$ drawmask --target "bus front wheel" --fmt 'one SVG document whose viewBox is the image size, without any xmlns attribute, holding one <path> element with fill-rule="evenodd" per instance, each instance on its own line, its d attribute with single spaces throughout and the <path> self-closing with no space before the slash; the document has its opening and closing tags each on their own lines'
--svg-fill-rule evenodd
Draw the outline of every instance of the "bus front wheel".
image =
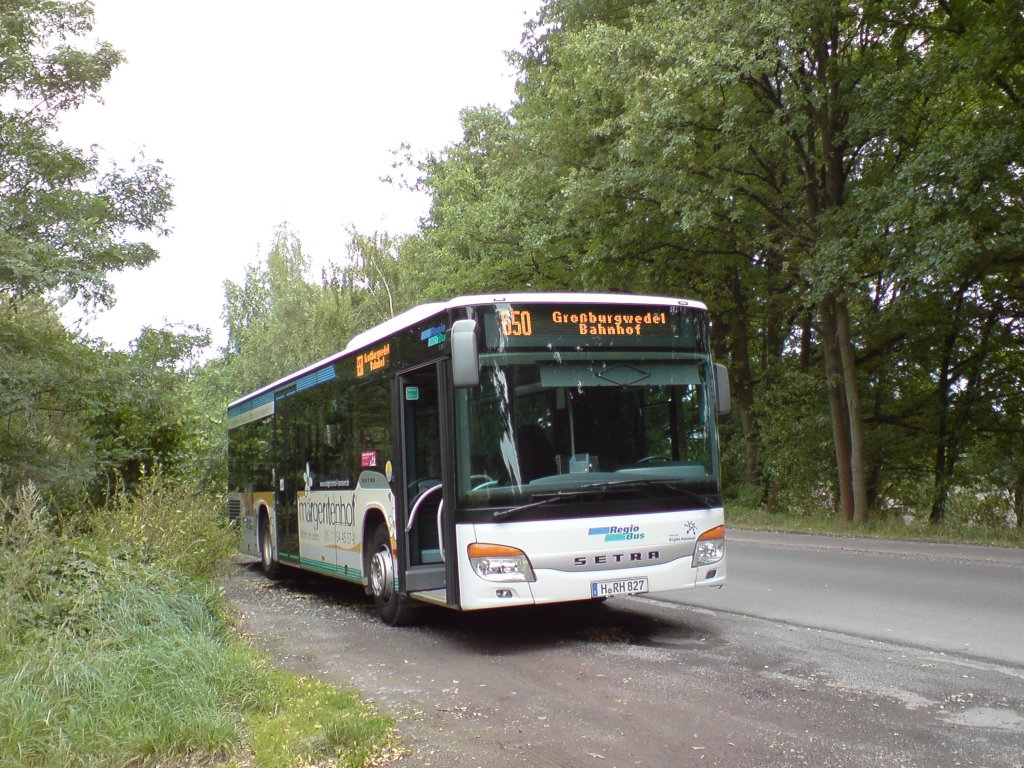
<svg viewBox="0 0 1024 768">
<path fill-rule="evenodd" d="M 392 626 L 407 625 L 414 622 L 419 608 L 407 597 L 400 595 L 396 586 L 396 563 L 392 551 L 390 534 L 386 525 L 382 523 L 376 527 L 370 540 L 369 571 L 369 582 L 378 615 L 383 621 Z"/>
</svg>

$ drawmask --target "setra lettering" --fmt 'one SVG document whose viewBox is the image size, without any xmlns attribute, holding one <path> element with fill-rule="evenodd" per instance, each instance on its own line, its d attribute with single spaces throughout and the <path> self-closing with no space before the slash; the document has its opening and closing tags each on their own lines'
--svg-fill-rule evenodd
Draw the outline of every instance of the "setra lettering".
<svg viewBox="0 0 1024 768">
<path fill-rule="evenodd" d="M 648 550 L 648 551 L 625 553 L 611 553 L 588 556 L 575 556 L 572 564 L 577 567 L 584 567 L 590 565 L 609 565 L 614 564 L 659 561 L 661 557 L 660 550 Z"/>
</svg>

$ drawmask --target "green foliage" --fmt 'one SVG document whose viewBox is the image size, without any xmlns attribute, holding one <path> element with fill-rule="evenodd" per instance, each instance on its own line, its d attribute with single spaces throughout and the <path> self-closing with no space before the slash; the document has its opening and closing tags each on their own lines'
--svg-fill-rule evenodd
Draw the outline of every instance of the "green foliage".
<svg viewBox="0 0 1024 768">
<path fill-rule="evenodd" d="M 43 589 L 42 566 L 50 552 L 56 548 L 56 539 L 51 532 L 50 512 L 34 486 L 26 485 L 19 488 L 12 498 L 0 497 L 0 649 L 5 647 L 27 627 L 35 626 L 40 618 L 40 603 L 33 597 Z M 52 584 L 52 575 L 46 578 Z M 0 650 L 0 662 L 4 659 Z"/>
<path fill-rule="evenodd" d="M 732 482 L 755 485 L 774 508 L 834 509 L 848 480 L 837 470 L 837 456 L 856 473 L 857 512 L 914 509 L 941 520 L 952 489 L 973 487 L 978 470 L 1024 511 L 1023 397 L 1024 275 L 1024 112 L 1023 21 L 1012 2 L 916 3 L 777 2 L 548 0 L 524 40 L 517 101 L 507 113 L 491 108 L 465 111 L 462 140 L 420 163 L 420 184 L 434 195 L 430 218 L 402 247 L 402 258 L 431 299 L 465 291 L 538 288 L 593 289 L 697 296 L 712 306 L 714 351 L 731 366 L 737 424 L 726 424 L 725 469 Z"/>
<path fill-rule="evenodd" d="M 945 519 L 948 524 L 969 532 L 973 529 L 984 530 L 993 530 L 1004 529 L 1017 523 L 1012 518 L 1012 499 L 1010 494 L 987 483 L 969 484 L 958 485 L 951 493 Z"/>
<path fill-rule="evenodd" d="M 441 300 L 455 295 L 552 287 L 569 277 L 558 243 L 563 239 L 562 230 L 552 219 L 551 195 L 556 194 L 558 165 L 536 162 L 530 153 L 529 138 L 508 116 L 493 108 L 466 110 L 461 114 L 464 141 L 425 161 L 420 167 L 422 182 L 432 193 L 431 221 L 418 236 L 402 243 L 402 264 L 411 271 L 420 290 L 420 299 Z"/>
<path fill-rule="evenodd" d="M 98 452 L 105 480 L 118 475 L 130 488 L 139 480 L 147 466 L 171 467 L 180 474 L 190 473 L 201 474 L 206 461 L 207 427 L 195 380 L 199 372 L 195 361 L 200 351 L 209 344 L 209 334 L 195 327 L 154 329 L 146 327 L 132 344 L 129 352 L 102 350 L 94 356 L 94 371 L 98 378 L 92 394 L 95 403 L 88 413 L 88 431 Z"/>
<path fill-rule="evenodd" d="M 696 296 L 712 306 L 714 353 L 731 366 L 736 414 L 723 430 L 727 481 L 775 507 L 835 508 L 847 486 L 839 464 L 863 469 L 863 497 L 877 515 L 927 511 L 934 521 L 954 512 L 984 482 L 1024 520 L 1024 268 L 1024 66 L 1024 21 L 1011 0 L 929 4 L 889 0 L 865 5 L 843 2 L 547 0 L 524 36 L 517 101 L 509 111 L 479 107 L 462 112 L 462 139 L 420 162 L 416 185 L 432 194 L 431 214 L 416 235 L 404 239 L 351 232 L 346 261 L 315 276 L 297 235 L 281 227 L 267 256 L 226 289 L 227 350 L 201 368 L 192 364 L 205 339 L 197 329 L 147 329 L 128 353 L 115 353 L 63 331 L 43 291 L 109 301 L 106 273 L 153 258 L 150 248 L 132 241 L 135 230 L 160 231 L 170 198 L 159 165 L 142 161 L 134 171 L 101 172 L 97 155 L 52 143 L 60 113 L 94 96 L 121 57 L 105 43 L 83 51 L 72 44 L 91 30 L 91 5 L 25 0 L 2 10 L 0 148 L 0 482 L 9 489 L 32 480 L 46 497 L 65 503 L 121 474 L 130 492 L 145 466 L 163 465 L 220 487 L 224 476 L 224 403 L 338 350 L 356 333 L 417 303 L 463 293 L 539 289 L 608 290 Z"/>
<path fill-rule="evenodd" d="M 0 38 L 0 173 L 0 300 L 58 292 L 106 304 L 111 301 L 108 271 L 149 264 L 157 255 L 151 245 L 131 239 L 136 231 L 163 231 L 165 216 L 171 205 L 170 184 L 158 163 L 147 163 L 140 154 L 129 172 L 115 166 L 102 171 L 96 149 L 80 150 L 52 138 L 62 114 L 95 97 L 123 57 L 107 43 L 97 43 L 92 51 L 74 47 L 70 41 L 90 35 L 94 13 L 91 3 L 22 0 L 4 4 L 0 17 L 3 34 Z"/>
<path fill-rule="evenodd" d="M 353 229 L 349 231 L 350 238 L 347 248 L 348 262 L 344 269 L 335 269 L 333 276 L 334 283 L 346 290 L 350 298 L 354 330 L 361 331 L 390 319 L 401 312 L 421 302 L 420 287 L 414 283 L 407 265 L 400 260 L 399 255 L 402 241 L 385 233 L 361 234 Z"/>
<path fill-rule="evenodd" d="M 119 635 L 134 637 L 133 632 L 148 632 L 157 619 L 148 617 L 152 601 L 145 595 L 166 592 L 165 603 L 171 605 L 188 579 L 209 581 L 227 556 L 235 551 L 237 535 L 226 521 L 220 501 L 186 480 L 177 481 L 159 474 L 146 476 L 130 499 L 120 490 L 107 507 L 91 510 L 84 524 L 79 514 L 59 526 L 39 493 L 31 485 L 19 489 L 12 499 L 0 498 L 0 613 L 3 628 L 16 638 L 91 637 L 117 624 Z M 211 591 L 207 604 L 195 610 L 183 608 L 174 615 L 190 628 L 206 622 L 216 606 Z M 89 527 L 92 533 L 86 541 L 75 537 L 75 528 Z"/>
<path fill-rule="evenodd" d="M 820 386 L 816 376 L 809 372 L 790 369 L 780 375 L 765 398 L 764 410 L 775 417 L 761 419 L 762 472 L 766 487 L 762 499 L 770 511 L 784 510 L 796 515 L 834 514 L 837 508 L 836 490 L 831 474 L 822 471 L 834 456 L 827 403 L 815 396 Z"/>
<path fill-rule="evenodd" d="M 217 569 L 227 556 L 237 550 L 237 533 L 227 521 L 222 495 L 201 484 L 195 477 L 166 474 L 159 470 L 142 476 L 129 493 L 119 487 L 105 506 L 94 511 L 90 517 L 91 539 L 112 550 L 125 549 L 134 560 L 163 569 L 169 569 L 195 579 L 209 579 L 217 574 Z"/>
<path fill-rule="evenodd" d="M 12 489 L 30 481 L 50 497 L 71 498 L 91 479 L 98 455 L 81 417 L 92 407 L 95 381 L 95 364 L 93 351 L 64 329 L 54 309 L 42 300 L 23 300 L 16 309 L 0 300 L 0 467 L 0 488 Z"/>
<path fill-rule="evenodd" d="M 209 597 L 172 580 L 164 579 L 112 559 L 79 555 L 68 563 L 70 598 L 90 630 L 87 634 L 70 635 L 72 617 L 60 628 L 66 630 L 15 646 L 0 678 L 0 765 L 106 765 L 194 751 L 218 752 L 240 743 L 235 711 L 226 706 L 250 707 L 259 692 L 252 690 L 253 665 L 246 652 L 232 645 L 209 613 Z"/>
<path fill-rule="evenodd" d="M 128 477 L 142 460 L 178 461 L 182 443 L 190 438 L 180 406 L 165 399 L 168 381 L 139 382 L 143 366 L 159 365 L 142 345 L 130 357 L 119 356 L 61 327 L 55 302 L 76 298 L 87 304 L 110 305 L 112 300 L 109 272 L 149 264 L 158 254 L 142 237 L 145 233 L 165 234 L 165 217 L 171 206 L 170 184 L 159 162 L 148 162 L 140 152 L 126 169 L 102 159 L 95 146 L 83 151 L 57 139 L 62 115 L 95 98 L 123 57 L 109 43 L 92 41 L 93 3 L 19 0 L 0 7 L 0 299 L 0 483 L 9 489 L 32 481 L 47 498 L 69 504 L 94 484 L 101 470 L 119 469 Z M 133 418 L 118 397 L 134 397 L 140 407 Z"/>
<path fill-rule="evenodd" d="M 228 332 L 227 360 L 230 366 L 229 381 L 232 395 L 237 396 L 263 385 L 339 350 L 354 332 L 350 296 L 337 270 L 324 274 L 318 283 L 309 280 L 310 261 L 296 235 L 282 226 L 277 232 L 265 262 L 249 267 L 242 285 L 229 281 L 225 284 L 226 298 L 224 317 Z"/>
<path fill-rule="evenodd" d="M 388 319 L 423 300 L 424 294 L 405 262 L 398 259 L 402 242 L 386 234 L 366 235 L 350 230 L 345 265 L 329 264 L 316 280 L 311 274 L 311 263 L 297 235 L 282 225 L 276 233 L 272 246 L 265 260 L 248 268 L 242 284 L 226 282 L 225 324 L 228 331 L 228 345 L 224 355 L 203 371 L 204 385 L 232 399 L 343 349 L 351 336 Z"/>
<path fill-rule="evenodd" d="M 181 760 L 283 766 L 304 762 L 364 766 L 391 742 L 391 722 L 368 712 L 355 695 L 278 672 L 232 637 L 219 590 L 208 582 L 190 579 L 177 568 L 182 559 L 170 544 L 171 525 L 154 535 L 154 527 L 142 521 L 147 510 L 168 514 L 164 502 L 172 485 L 162 478 L 145 478 L 137 502 L 118 501 L 111 512 L 97 516 L 96 526 L 115 525 L 128 540 L 123 547 L 112 533 L 103 541 L 69 537 L 56 530 L 40 495 L 32 488 L 23 489 L 0 503 L 0 768 L 128 765 Z M 223 525 L 210 522 L 206 542 L 219 539 Z M 198 516 L 187 537 L 203 526 Z"/>
<path fill-rule="evenodd" d="M 144 466 L 162 465 L 204 476 L 210 453 L 210 428 L 201 398 L 205 392 L 194 383 L 198 371 L 193 362 L 197 351 L 209 342 L 207 335 L 194 329 L 145 329 L 129 352 L 113 351 L 65 330 L 54 307 L 43 300 L 25 298 L 14 304 L 0 303 L 0 459 L 0 487 L 12 489 L 30 481 L 49 499 L 64 505 L 75 505 L 87 491 L 101 497 L 110 478 L 119 474 L 130 487 L 138 479 Z"/>
</svg>

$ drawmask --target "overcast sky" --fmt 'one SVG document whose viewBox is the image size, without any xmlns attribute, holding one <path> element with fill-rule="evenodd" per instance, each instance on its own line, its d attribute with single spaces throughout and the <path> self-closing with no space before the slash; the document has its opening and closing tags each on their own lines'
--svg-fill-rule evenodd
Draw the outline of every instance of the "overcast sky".
<svg viewBox="0 0 1024 768">
<path fill-rule="evenodd" d="M 223 281 L 242 279 L 245 267 L 265 255 L 277 226 L 286 221 L 315 262 L 342 261 L 349 225 L 362 232 L 410 233 L 427 210 L 428 198 L 379 181 L 392 172 L 393 152 L 407 142 L 418 157 L 459 139 L 458 113 L 463 107 L 493 104 L 507 108 L 514 95 L 515 73 L 506 63 L 505 52 L 518 48 L 525 23 L 535 14 L 541 0 L 374 0 L 370 2 L 299 0 L 269 3 L 262 0 L 95 0 L 95 33 L 124 52 L 127 58 L 101 93 L 104 104 L 86 106 L 65 120 L 64 138 L 77 145 L 99 144 L 104 155 L 125 164 L 141 148 L 149 159 L 161 159 L 174 184 L 175 208 L 168 219 L 173 235 L 153 241 L 162 256 L 152 267 L 115 276 L 117 306 L 89 322 L 84 330 L 124 349 L 143 327 L 175 322 L 196 323 L 213 331 L 216 343 L 222 346 Z"/>
</svg>

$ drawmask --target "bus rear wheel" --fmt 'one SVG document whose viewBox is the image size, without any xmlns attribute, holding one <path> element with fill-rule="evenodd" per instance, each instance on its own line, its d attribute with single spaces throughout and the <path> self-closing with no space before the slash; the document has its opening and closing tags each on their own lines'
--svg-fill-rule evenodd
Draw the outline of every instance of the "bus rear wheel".
<svg viewBox="0 0 1024 768">
<path fill-rule="evenodd" d="M 416 619 L 420 609 L 407 597 L 400 595 L 396 587 L 396 566 L 391 547 L 391 538 L 386 524 L 381 523 L 375 529 L 370 539 L 369 559 L 368 566 L 370 587 L 378 614 L 383 621 L 392 626 L 401 626 L 413 623 Z"/>
<path fill-rule="evenodd" d="M 280 564 L 274 559 L 273 543 L 268 516 L 265 512 L 260 515 L 259 534 L 259 546 L 261 565 L 264 574 L 269 578 L 273 579 L 277 578 L 280 572 Z"/>
</svg>

